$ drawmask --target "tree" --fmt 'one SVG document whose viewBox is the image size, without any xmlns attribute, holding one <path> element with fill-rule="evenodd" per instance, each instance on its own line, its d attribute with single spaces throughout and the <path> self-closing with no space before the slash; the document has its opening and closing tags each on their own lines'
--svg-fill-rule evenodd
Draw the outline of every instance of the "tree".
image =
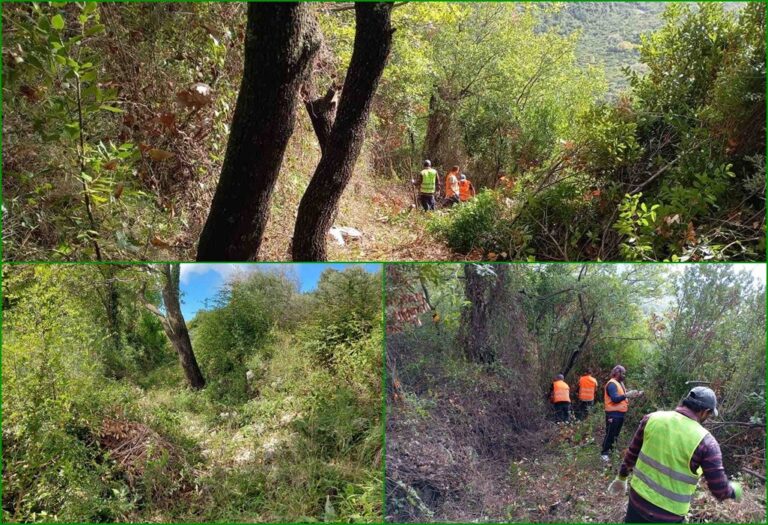
<svg viewBox="0 0 768 525">
<path fill-rule="evenodd" d="M 319 39 L 315 20 L 306 4 L 267 4 L 250 3 L 248 9 L 243 79 L 240 88 L 221 174 L 209 215 L 200 238 L 197 260 L 254 260 L 258 254 L 267 220 L 270 200 L 288 142 L 294 128 L 299 89 L 306 79 L 314 56 L 319 48 Z"/>
<path fill-rule="evenodd" d="M 336 116 L 327 143 L 323 148 L 323 154 L 300 204 L 294 231 L 292 247 L 293 261 L 326 260 L 325 237 L 336 215 L 339 200 L 351 177 L 354 166 L 363 145 L 365 128 L 371 108 L 371 104 L 390 51 L 393 31 L 391 27 L 391 4 L 384 3 L 368 4 L 359 3 L 355 5 L 356 25 L 354 49 L 342 92 Z"/>
<path fill-rule="evenodd" d="M 497 356 L 492 340 L 492 324 L 499 314 L 499 307 L 504 301 L 508 265 L 487 266 L 468 264 L 464 267 L 465 285 L 465 295 L 470 304 L 462 313 L 459 339 L 467 357 L 472 361 L 480 363 L 492 363 Z"/>
<path fill-rule="evenodd" d="M 163 263 L 154 267 L 148 267 L 152 273 L 159 273 L 162 283 L 162 294 L 163 302 L 166 312 L 160 311 L 155 305 L 145 301 L 144 306 L 159 318 L 166 334 L 177 353 L 188 382 L 193 389 L 202 389 L 205 385 L 205 380 L 201 372 L 194 354 L 189 334 L 181 309 L 179 288 L 180 264 Z"/>
</svg>

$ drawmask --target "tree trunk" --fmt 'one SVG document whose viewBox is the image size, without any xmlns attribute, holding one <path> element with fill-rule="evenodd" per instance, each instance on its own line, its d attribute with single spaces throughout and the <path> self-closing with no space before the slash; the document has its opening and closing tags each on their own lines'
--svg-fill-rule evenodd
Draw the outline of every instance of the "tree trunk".
<svg viewBox="0 0 768 525">
<path fill-rule="evenodd" d="M 465 296 L 470 303 L 469 307 L 463 310 L 461 316 L 461 329 L 459 335 L 459 341 L 468 359 L 474 362 L 488 364 L 496 360 L 496 350 L 491 340 L 492 325 L 500 315 L 504 315 L 503 308 L 498 308 L 504 301 L 508 266 L 504 265 L 497 265 L 493 266 L 494 275 L 484 275 L 479 272 L 477 265 L 467 263 L 464 267 L 465 283 Z"/>
<path fill-rule="evenodd" d="M 585 329 L 582 339 L 578 346 L 573 350 L 566 364 L 561 373 L 565 376 L 569 373 L 579 355 L 588 342 L 596 316 L 596 311 L 587 314 L 584 297 L 583 290 L 579 288 L 578 295 L 578 301 L 583 324 Z M 577 281 L 581 281 L 586 275 L 588 266 L 582 264 Z"/>
<path fill-rule="evenodd" d="M 308 5 L 297 3 L 249 3 L 245 44 L 244 71 L 230 132 L 224 164 L 210 211 L 199 241 L 197 261 L 237 261 L 257 259 L 268 216 L 270 200 L 288 142 L 294 128 L 299 89 L 309 73 L 313 58 L 319 47 L 319 38 L 315 20 Z"/>
<path fill-rule="evenodd" d="M 179 296 L 179 284 L 180 264 L 163 264 L 161 269 L 164 279 L 162 295 L 166 311 L 163 322 L 164 329 L 179 357 L 180 362 L 190 386 L 194 389 L 202 389 L 206 384 L 195 357 L 186 324 L 181 310 Z"/>
<path fill-rule="evenodd" d="M 460 132 L 453 116 L 454 106 L 459 102 L 442 88 L 438 88 L 430 97 L 428 118 L 423 153 L 425 159 L 431 160 L 433 166 L 439 166 L 446 170 L 449 165 L 463 165 L 466 157 Z"/>
<path fill-rule="evenodd" d="M 326 260 L 326 236 L 335 216 L 339 200 L 352 175 L 352 171 L 361 150 L 372 100 L 389 54 L 392 40 L 391 17 L 392 4 L 382 3 L 356 3 L 355 7 L 356 17 L 356 29 L 353 53 L 343 88 L 337 114 L 324 152 L 299 206 L 292 244 L 292 257 L 294 261 L 315 261 Z"/>
</svg>

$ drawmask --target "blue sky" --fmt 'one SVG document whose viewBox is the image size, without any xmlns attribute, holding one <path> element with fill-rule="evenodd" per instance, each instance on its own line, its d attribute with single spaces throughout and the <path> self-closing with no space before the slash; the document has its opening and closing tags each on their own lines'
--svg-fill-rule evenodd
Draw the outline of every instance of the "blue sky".
<svg viewBox="0 0 768 525">
<path fill-rule="evenodd" d="M 358 265 L 346 264 L 291 263 L 283 264 L 226 264 L 191 263 L 181 265 L 180 287 L 182 294 L 182 311 L 186 320 L 191 320 L 198 311 L 205 308 L 207 299 L 209 309 L 217 293 L 230 277 L 237 273 L 270 270 L 284 270 L 297 279 L 300 284 L 300 292 L 308 292 L 314 290 L 323 271 L 329 268 L 340 270 L 352 266 L 361 266 L 367 271 L 373 273 L 378 272 L 381 268 L 381 264 L 362 264 Z"/>
</svg>

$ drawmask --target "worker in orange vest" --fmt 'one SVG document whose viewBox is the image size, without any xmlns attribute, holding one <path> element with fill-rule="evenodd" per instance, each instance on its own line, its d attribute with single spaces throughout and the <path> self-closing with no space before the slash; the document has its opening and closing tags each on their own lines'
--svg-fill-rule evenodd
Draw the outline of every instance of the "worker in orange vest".
<svg viewBox="0 0 768 525">
<path fill-rule="evenodd" d="M 564 380 L 564 376 L 561 374 L 557 374 L 554 379 L 550 395 L 550 402 L 553 404 L 555 412 L 555 422 L 568 422 L 569 418 L 570 404 L 570 389 L 568 385 Z"/>
<path fill-rule="evenodd" d="M 621 430 L 629 404 L 628 400 L 642 395 L 642 391 L 637 391 L 633 390 L 627 391 L 624 385 L 624 381 L 626 377 L 626 369 L 621 365 L 616 365 L 612 370 L 610 379 L 606 384 L 604 388 L 605 418 L 606 420 L 606 432 L 602 446 L 601 459 L 607 463 L 610 459 L 609 454 Z"/>
<path fill-rule="evenodd" d="M 462 173 L 459 179 L 459 194 L 461 202 L 465 202 L 472 198 L 476 195 L 474 187 L 471 182 L 467 179 L 466 175 Z"/>
<path fill-rule="evenodd" d="M 576 418 L 579 420 L 583 420 L 590 411 L 594 404 L 595 396 L 598 386 L 598 382 L 592 375 L 592 370 L 587 370 L 579 379 L 577 386 L 577 397 L 578 401 L 575 412 Z"/>
<path fill-rule="evenodd" d="M 445 186 L 445 199 L 443 203 L 443 207 L 449 207 L 459 202 L 460 196 L 460 189 L 459 180 L 460 166 L 453 166 L 446 175 Z"/>
</svg>

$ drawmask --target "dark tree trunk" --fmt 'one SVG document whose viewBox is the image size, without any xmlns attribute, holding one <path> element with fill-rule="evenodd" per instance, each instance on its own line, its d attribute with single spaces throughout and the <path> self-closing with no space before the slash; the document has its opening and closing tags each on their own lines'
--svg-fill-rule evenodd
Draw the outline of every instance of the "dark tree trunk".
<svg viewBox="0 0 768 525">
<path fill-rule="evenodd" d="M 163 284 L 162 295 L 166 313 L 162 323 L 166 333 L 179 357 L 180 363 L 190 386 L 194 389 L 202 389 L 206 384 L 197 362 L 192 347 L 187 327 L 181 310 L 179 296 L 179 280 L 180 268 L 179 264 L 162 264 Z"/>
<path fill-rule="evenodd" d="M 436 92 L 431 95 L 429 105 L 429 113 L 423 153 L 425 159 L 431 160 L 433 166 L 439 166 L 446 170 L 449 165 L 463 165 L 465 156 L 461 135 L 453 116 L 454 108 L 459 102 L 442 88 L 437 88 Z"/>
<path fill-rule="evenodd" d="M 288 142 L 294 128 L 299 89 L 309 73 L 313 58 L 319 47 L 319 38 L 315 20 L 308 5 L 297 3 L 249 3 L 245 44 L 244 72 L 231 127 L 224 164 L 209 215 L 199 241 L 197 259 L 201 261 L 222 260 L 253 260 L 257 258 L 268 217 L 270 199 Z"/>
<path fill-rule="evenodd" d="M 294 261 L 313 261 L 326 260 L 326 236 L 335 216 L 340 198 L 351 177 L 353 168 L 361 150 L 372 100 L 389 54 L 392 40 L 391 15 L 392 4 L 382 3 L 357 3 L 355 7 L 356 17 L 356 29 L 353 53 L 343 88 L 337 114 L 329 139 L 319 163 L 299 206 L 292 244 L 292 257 Z"/>
<path fill-rule="evenodd" d="M 493 265 L 493 274 L 484 275 L 478 271 L 478 265 L 468 264 L 464 266 L 465 284 L 465 296 L 471 304 L 463 310 L 461 316 L 461 329 L 459 335 L 459 341 L 465 352 L 467 358 L 474 362 L 488 364 L 496 360 L 496 350 L 493 346 L 491 339 L 492 324 L 504 315 L 503 308 L 508 267 L 504 265 Z"/>
<path fill-rule="evenodd" d="M 566 376 L 572 368 L 577 358 L 588 342 L 596 316 L 596 312 L 587 313 L 583 291 L 579 288 L 578 295 L 578 299 L 582 322 L 585 330 L 581 341 L 577 347 L 572 352 L 566 364 L 561 373 Z M 588 266 L 584 264 L 580 270 L 577 281 L 581 281 L 586 275 Z"/>
</svg>

